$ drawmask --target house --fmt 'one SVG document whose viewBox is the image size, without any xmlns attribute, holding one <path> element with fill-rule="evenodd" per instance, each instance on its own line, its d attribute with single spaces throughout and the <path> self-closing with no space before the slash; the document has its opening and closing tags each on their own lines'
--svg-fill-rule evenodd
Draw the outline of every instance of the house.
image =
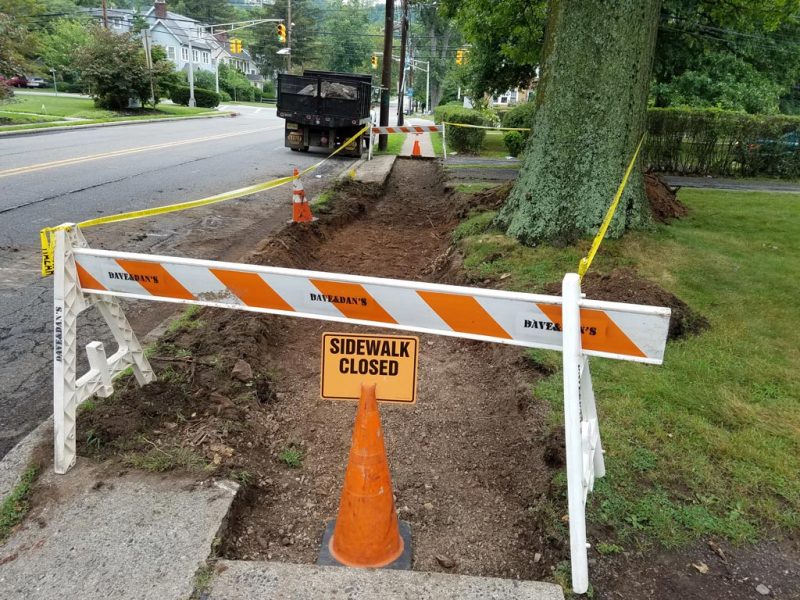
<svg viewBox="0 0 800 600">
<path fill-rule="evenodd" d="M 107 9 L 108 28 L 121 33 L 133 31 L 137 18 L 142 20 L 149 29 L 152 44 L 161 46 L 165 51 L 167 58 L 174 63 L 176 70 L 188 72 L 191 64 L 195 71 L 202 70 L 214 73 L 219 63 L 225 63 L 242 72 L 254 86 L 263 89 L 264 80 L 253 58 L 247 50 L 243 49 L 241 53 L 231 53 L 226 34 L 212 34 L 206 24 L 168 10 L 166 0 L 154 0 L 153 6 L 143 13 L 127 9 Z M 102 21 L 102 9 L 92 8 L 85 11 L 98 21 Z"/>
</svg>

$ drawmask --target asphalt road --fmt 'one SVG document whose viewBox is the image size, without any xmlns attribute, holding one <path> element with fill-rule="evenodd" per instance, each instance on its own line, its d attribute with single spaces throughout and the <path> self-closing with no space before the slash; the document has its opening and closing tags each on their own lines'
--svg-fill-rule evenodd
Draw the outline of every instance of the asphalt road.
<svg viewBox="0 0 800 600">
<path fill-rule="evenodd" d="M 19 439 L 52 413 L 52 278 L 42 279 L 39 274 L 39 231 L 42 227 L 201 198 L 290 174 L 295 166 L 302 169 L 324 158 L 322 154 L 292 152 L 283 147 L 283 120 L 276 117 L 274 108 L 236 107 L 242 114 L 236 117 L 119 126 L 0 138 L 0 458 L 7 453 Z M 93 228 L 85 232 L 92 247 L 233 260 L 257 243 L 261 236 L 283 224 L 291 211 L 291 189 L 280 188 L 248 198 L 165 216 Z M 335 158 L 306 178 L 306 190 L 319 190 L 352 163 L 352 159 Z M 78 325 L 82 334 L 79 348 L 92 339 L 109 341 L 96 317 L 82 315 Z M 164 311 L 151 306 L 131 309 L 131 320 L 136 330 L 145 332 Z M 109 343 L 106 348 L 112 353 L 115 346 Z"/>
</svg>

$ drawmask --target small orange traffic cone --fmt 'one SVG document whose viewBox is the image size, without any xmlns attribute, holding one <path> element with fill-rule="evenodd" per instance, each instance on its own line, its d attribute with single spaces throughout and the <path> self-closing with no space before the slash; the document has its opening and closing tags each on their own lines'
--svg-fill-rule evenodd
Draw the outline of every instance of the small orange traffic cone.
<svg viewBox="0 0 800 600">
<path fill-rule="evenodd" d="M 412 150 L 411 158 L 423 158 L 422 155 L 420 145 L 418 139 L 415 139 Z"/>
<path fill-rule="evenodd" d="M 356 416 L 348 465 L 346 470 L 337 521 L 328 524 L 324 538 L 318 564 L 379 568 L 410 569 L 411 559 L 411 542 L 408 524 L 399 521 L 395 508 L 391 481 L 376 397 L 376 384 L 362 384 L 360 400 Z"/>
<path fill-rule="evenodd" d="M 293 175 L 294 179 L 293 184 L 293 215 L 292 222 L 297 223 L 309 223 L 315 220 L 312 215 L 310 207 L 305 196 L 305 192 L 302 182 L 299 177 L 299 172 L 297 168 L 294 168 Z"/>
</svg>

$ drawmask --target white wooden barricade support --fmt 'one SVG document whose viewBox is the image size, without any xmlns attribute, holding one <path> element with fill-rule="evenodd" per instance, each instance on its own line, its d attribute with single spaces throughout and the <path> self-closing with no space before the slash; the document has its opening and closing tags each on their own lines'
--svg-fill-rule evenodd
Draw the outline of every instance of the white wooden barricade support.
<svg viewBox="0 0 800 600">
<path fill-rule="evenodd" d="M 112 394 L 112 378 L 130 366 L 140 386 L 155 380 L 155 376 L 139 343 L 116 298 L 82 293 L 73 250 L 87 245 L 76 226 L 56 231 L 54 285 L 54 462 L 56 473 L 65 474 L 76 461 L 76 412 L 79 405 L 92 396 L 107 397 Z M 92 342 L 86 348 L 90 366 L 89 372 L 77 378 L 77 319 L 79 314 L 91 306 L 96 306 L 107 324 L 119 347 L 111 357 L 107 358 L 102 342 Z"/>
<path fill-rule="evenodd" d="M 93 395 L 104 397 L 113 393 L 113 377 L 130 366 L 140 386 L 154 380 L 154 374 L 116 299 L 126 298 L 199 305 L 356 324 L 563 351 L 564 407 L 570 539 L 573 589 L 580 594 L 588 590 L 588 571 L 585 504 L 595 480 L 606 473 L 588 359 L 588 355 L 653 364 L 662 363 L 671 311 L 665 308 L 582 299 L 578 274 L 565 275 L 561 297 L 332 273 L 90 249 L 75 225 L 56 233 L 54 293 L 54 378 L 55 472 L 64 474 L 75 462 L 76 412 L 78 405 Z M 87 345 L 90 371 L 77 378 L 76 316 L 91 305 L 99 309 L 120 347 L 109 359 L 98 341 Z"/>
</svg>

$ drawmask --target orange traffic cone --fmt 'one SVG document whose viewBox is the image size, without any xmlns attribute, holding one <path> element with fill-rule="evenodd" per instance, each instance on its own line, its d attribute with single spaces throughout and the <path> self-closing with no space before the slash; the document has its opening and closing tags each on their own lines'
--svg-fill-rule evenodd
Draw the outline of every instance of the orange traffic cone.
<svg viewBox="0 0 800 600">
<path fill-rule="evenodd" d="M 295 167 L 293 173 L 294 178 L 293 185 L 293 215 L 292 222 L 297 223 L 308 223 L 315 220 L 312 215 L 310 207 L 305 196 L 305 192 L 302 182 L 299 178 L 299 171 Z"/>
<path fill-rule="evenodd" d="M 421 150 L 420 145 L 418 139 L 415 139 L 412 150 L 411 158 L 422 158 Z"/>
<path fill-rule="evenodd" d="M 411 549 L 410 530 L 407 523 L 399 522 L 395 508 L 391 481 L 376 397 L 375 384 L 362 384 L 360 400 L 356 416 L 349 459 L 336 523 L 328 523 L 318 564 L 358 567 L 409 569 L 411 561 Z"/>
</svg>

